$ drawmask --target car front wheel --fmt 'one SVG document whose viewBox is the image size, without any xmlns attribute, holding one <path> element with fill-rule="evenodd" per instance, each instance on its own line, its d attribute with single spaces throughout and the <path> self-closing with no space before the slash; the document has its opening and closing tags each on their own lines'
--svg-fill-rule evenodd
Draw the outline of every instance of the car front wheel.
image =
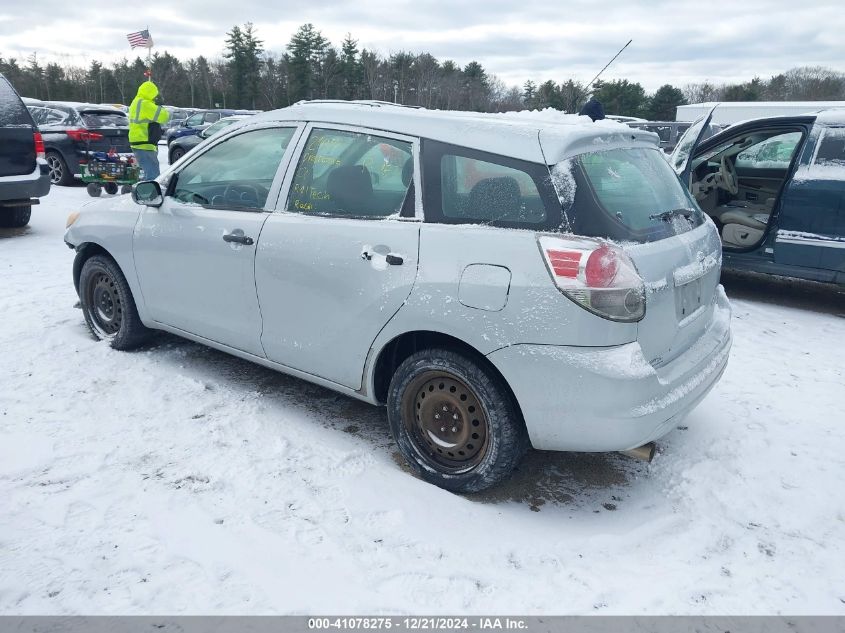
<svg viewBox="0 0 845 633">
<path fill-rule="evenodd" d="M 528 441 L 523 422 L 512 397 L 500 378 L 489 368 L 463 354 L 443 349 L 428 349 L 411 355 L 396 370 L 388 392 L 388 415 L 391 431 L 400 451 L 415 472 L 425 480 L 453 492 L 466 493 L 476 492 L 492 486 L 509 476 L 527 449 Z"/>
<path fill-rule="evenodd" d="M 114 349 L 123 350 L 131 349 L 143 343 L 150 336 L 150 330 L 143 325 L 138 315 L 133 297 L 125 278 L 116 263 L 110 258 L 104 255 L 95 255 L 87 259 L 81 270 L 79 285 L 80 302 L 87 326 L 96 339 L 107 341 Z"/>
</svg>

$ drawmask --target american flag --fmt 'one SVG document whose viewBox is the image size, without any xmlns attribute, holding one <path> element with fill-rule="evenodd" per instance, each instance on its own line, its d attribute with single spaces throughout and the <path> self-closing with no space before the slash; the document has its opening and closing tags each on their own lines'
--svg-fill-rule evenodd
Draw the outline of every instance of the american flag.
<svg viewBox="0 0 845 633">
<path fill-rule="evenodd" d="M 144 30 L 128 34 L 127 33 L 127 38 L 132 48 L 139 47 L 152 48 L 153 44 L 153 41 L 148 30 Z"/>
</svg>

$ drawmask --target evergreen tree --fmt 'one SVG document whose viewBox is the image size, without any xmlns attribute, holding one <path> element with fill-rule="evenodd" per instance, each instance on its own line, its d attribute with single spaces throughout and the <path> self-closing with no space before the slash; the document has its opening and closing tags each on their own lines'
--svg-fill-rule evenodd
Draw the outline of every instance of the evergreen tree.
<svg viewBox="0 0 845 633">
<path fill-rule="evenodd" d="M 527 80 L 523 86 L 522 97 L 523 102 L 528 109 L 536 109 L 536 94 L 537 90 L 536 85 L 532 80 Z"/>
<path fill-rule="evenodd" d="M 645 91 L 639 83 L 632 83 L 624 79 L 607 82 L 597 82 L 594 86 L 593 95 L 602 103 L 604 111 L 608 114 L 639 117 L 647 115 L 648 102 Z"/>
<path fill-rule="evenodd" d="M 358 99 L 363 97 L 363 68 L 360 61 L 357 41 L 352 38 L 351 34 L 347 34 L 341 45 L 340 70 L 341 86 L 341 98 L 348 99 Z"/>
<path fill-rule="evenodd" d="M 649 103 L 648 114 L 648 119 L 656 121 L 674 121 L 676 116 L 676 110 L 679 105 L 685 105 L 687 102 L 682 91 L 669 84 L 665 84 L 659 88 L 651 98 Z"/>
<path fill-rule="evenodd" d="M 289 65 L 289 87 L 292 103 L 304 99 L 314 99 L 317 95 L 318 83 L 322 70 L 323 61 L 328 49 L 328 42 L 316 28 L 310 22 L 301 26 L 292 37 L 287 47 L 290 58 Z"/>
</svg>

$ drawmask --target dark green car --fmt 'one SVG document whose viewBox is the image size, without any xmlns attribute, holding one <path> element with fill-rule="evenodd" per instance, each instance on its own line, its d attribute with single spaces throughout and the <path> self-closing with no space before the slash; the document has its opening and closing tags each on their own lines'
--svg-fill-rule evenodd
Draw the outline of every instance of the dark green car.
<svg viewBox="0 0 845 633">
<path fill-rule="evenodd" d="M 704 140 L 701 133 L 709 124 L 712 112 L 692 125 L 671 155 L 670 161 L 701 207 L 719 229 L 723 246 L 723 268 L 764 273 L 845 285 L 845 110 L 829 110 L 798 116 L 769 117 L 738 123 Z"/>
</svg>

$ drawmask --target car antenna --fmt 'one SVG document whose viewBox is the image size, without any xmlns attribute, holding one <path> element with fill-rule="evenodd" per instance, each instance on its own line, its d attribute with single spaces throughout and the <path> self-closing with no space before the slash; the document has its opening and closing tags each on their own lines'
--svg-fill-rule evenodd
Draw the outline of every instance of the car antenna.
<svg viewBox="0 0 845 633">
<path fill-rule="evenodd" d="M 599 72 L 587 85 L 585 88 L 585 92 L 589 94 L 589 89 L 597 80 L 603 73 L 628 46 L 632 43 L 633 39 L 630 39 Z"/>
</svg>

